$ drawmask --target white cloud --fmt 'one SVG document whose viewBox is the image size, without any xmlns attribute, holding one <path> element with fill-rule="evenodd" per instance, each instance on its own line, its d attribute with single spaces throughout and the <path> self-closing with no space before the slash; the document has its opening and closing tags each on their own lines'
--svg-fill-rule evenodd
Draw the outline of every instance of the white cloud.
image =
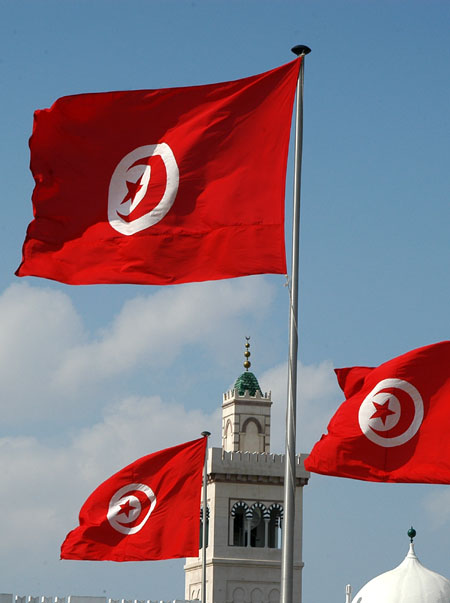
<svg viewBox="0 0 450 603">
<path fill-rule="evenodd" d="M 80 344 L 86 337 L 81 321 L 67 295 L 50 289 L 32 287 L 25 283 L 11 285 L 0 297 L 0 404 L 3 426 L 11 421 L 27 420 L 32 421 L 46 414 L 48 407 L 55 404 L 54 392 L 51 387 L 51 375 L 58 369 L 61 359 L 68 347 Z"/>
<path fill-rule="evenodd" d="M 140 392 L 140 371 L 149 375 L 172 365 L 186 348 L 193 345 L 223 359 L 227 352 L 231 333 L 243 330 L 242 325 L 247 319 L 265 316 L 273 300 L 274 288 L 261 277 L 157 289 L 155 293 L 136 297 L 126 302 L 116 317 L 100 333 L 88 333 L 68 296 L 64 293 L 23 283 L 15 284 L 4 291 L 0 298 L 0 407 L 3 427 L 27 422 L 29 426 L 40 423 L 56 424 L 84 419 L 95 403 L 96 413 L 122 384 L 124 379 L 136 374 L 134 392 L 150 394 L 157 392 Z"/>
<path fill-rule="evenodd" d="M 104 379 L 147 364 L 157 367 L 166 367 L 178 356 L 184 346 L 194 343 L 207 344 L 209 338 L 217 339 L 222 334 L 226 333 L 233 321 L 250 311 L 266 311 L 273 296 L 268 283 L 261 278 L 187 285 L 182 287 L 162 288 L 152 295 L 140 296 L 128 301 L 110 326 L 101 333 L 97 340 L 70 349 L 56 376 L 56 381 L 75 387 L 80 381 Z"/>
</svg>

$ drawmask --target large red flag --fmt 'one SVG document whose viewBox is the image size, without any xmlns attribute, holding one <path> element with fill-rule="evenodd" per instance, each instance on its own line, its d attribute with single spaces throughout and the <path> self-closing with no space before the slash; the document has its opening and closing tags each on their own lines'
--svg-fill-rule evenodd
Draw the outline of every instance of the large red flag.
<svg viewBox="0 0 450 603">
<path fill-rule="evenodd" d="M 305 469 L 318 473 L 371 481 L 433 483 L 450 484 L 450 340 L 438 343 L 408 352 L 375 368 L 357 367 L 336 370 L 338 381 L 347 399 L 340 407 L 328 425 L 328 431 L 315 446 L 305 462 Z"/>
<path fill-rule="evenodd" d="M 51 108 L 35 112 L 33 133 L 30 140 L 31 168 L 36 183 L 33 195 L 34 218 L 28 228 L 18 276 L 39 276 L 71 284 L 114 283 L 154 284 L 158 285 L 226 278 L 261 273 L 285 273 L 284 222 L 285 177 L 293 102 L 301 58 L 262 74 L 235 81 L 194 87 L 87 94 L 64 97 L 56 101 Z"/>
<path fill-rule="evenodd" d="M 202 472 L 207 441 L 206 437 L 145 456 L 118 472 L 103 483 L 91 494 L 82 507 L 79 516 L 80 525 L 68 534 L 61 548 L 61 559 L 129 561 L 151 560 L 197 556 L 199 547 L 200 507 Z"/>
</svg>

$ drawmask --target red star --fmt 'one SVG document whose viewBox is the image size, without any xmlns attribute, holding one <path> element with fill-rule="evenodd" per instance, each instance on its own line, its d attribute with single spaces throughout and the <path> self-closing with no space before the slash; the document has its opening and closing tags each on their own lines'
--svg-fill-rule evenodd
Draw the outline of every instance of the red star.
<svg viewBox="0 0 450 603">
<path fill-rule="evenodd" d="M 386 420 L 389 415 L 395 414 L 395 412 L 389 409 L 389 398 L 387 401 L 382 404 L 379 404 L 373 401 L 374 402 L 372 402 L 376 409 L 375 413 L 369 418 L 371 419 L 376 418 L 380 418 L 382 421 L 384 426 L 386 424 Z"/>
<path fill-rule="evenodd" d="M 143 186 L 141 182 L 142 178 L 142 175 L 138 180 L 138 181 L 134 183 L 135 182 L 126 181 L 126 185 L 128 190 L 127 194 L 121 203 L 122 204 L 129 200 L 133 201 L 133 200 L 142 187 Z"/>
<path fill-rule="evenodd" d="M 123 504 L 120 505 L 121 509 L 121 510 L 118 514 L 124 513 L 129 517 L 130 512 L 136 508 L 132 506 L 131 507 L 129 499 L 127 502 Z"/>
</svg>

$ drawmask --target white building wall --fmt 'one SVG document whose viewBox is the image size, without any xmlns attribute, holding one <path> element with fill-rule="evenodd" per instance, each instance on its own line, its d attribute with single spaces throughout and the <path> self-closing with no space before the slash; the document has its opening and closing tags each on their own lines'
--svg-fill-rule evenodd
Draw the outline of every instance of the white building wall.
<svg viewBox="0 0 450 603">
<path fill-rule="evenodd" d="M 208 475 L 209 537 L 207 551 L 206 576 L 207 581 L 206 598 L 207 603 L 275 603 L 279 601 L 281 574 L 281 549 L 273 548 L 265 547 L 234 546 L 232 542 L 230 511 L 234 502 L 241 501 L 250 505 L 259 501 L 267 508 L 274 503 L 283 505 L 284 455 L 231 452 L 226 452 L 219 448 L 208 449 L 207 469 Z M 303 457 L 297 458 L 296 521 L 294 540 L 294 600 L 299 598 L 301 590 L 302 550 L 302 498 L 303 486 L 307 483 L 309 475 L 303 468 Z M 201 550 L 198 557 L 187 559 L 185 567 L 185 598 L 191 599 L 200 597 L 202 564 Z"/>
</svg>

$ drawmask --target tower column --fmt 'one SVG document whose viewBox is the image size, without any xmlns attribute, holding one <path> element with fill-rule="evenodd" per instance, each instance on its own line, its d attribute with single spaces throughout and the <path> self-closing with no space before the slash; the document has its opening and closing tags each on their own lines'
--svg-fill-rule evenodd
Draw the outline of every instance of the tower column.
<svg viewBox="0 0 450 603">
<path fill-rule="evenodd" d="M 263 393 L 255 375 L 249 371 L 250 343 L 246 338 L 244 372 L 237 378 L 233 388 L 224 394 L 222 406 L 222 448 L 212 448 L 208 450 L 207 470 L 208 488 L 208 504 L 210 512 L 208 547 L 206 551 L 207 603 L 232 603 L 256 601 L 276 603 L 280 598 L 281 568 L 280 529 L 275 525 L 283 515 L 284 455 L 270 454 L 270 414 L 272 402 L 270 393 Z M 201 555 L 187 560 L 185 567 L 185 599 L 199 598 L 201 578 Z M 302 564 L 300 547 L 301 521 L 296 521 L 294 539 L 296 543 L 294 569 L 295 593 L 300 593 L 301 568 Z M 298 456 L 296 470 L 296 505 L 301 505 L 301 492 L 309 477 L 303 466 L 303 457 Z"/>
</svg>

